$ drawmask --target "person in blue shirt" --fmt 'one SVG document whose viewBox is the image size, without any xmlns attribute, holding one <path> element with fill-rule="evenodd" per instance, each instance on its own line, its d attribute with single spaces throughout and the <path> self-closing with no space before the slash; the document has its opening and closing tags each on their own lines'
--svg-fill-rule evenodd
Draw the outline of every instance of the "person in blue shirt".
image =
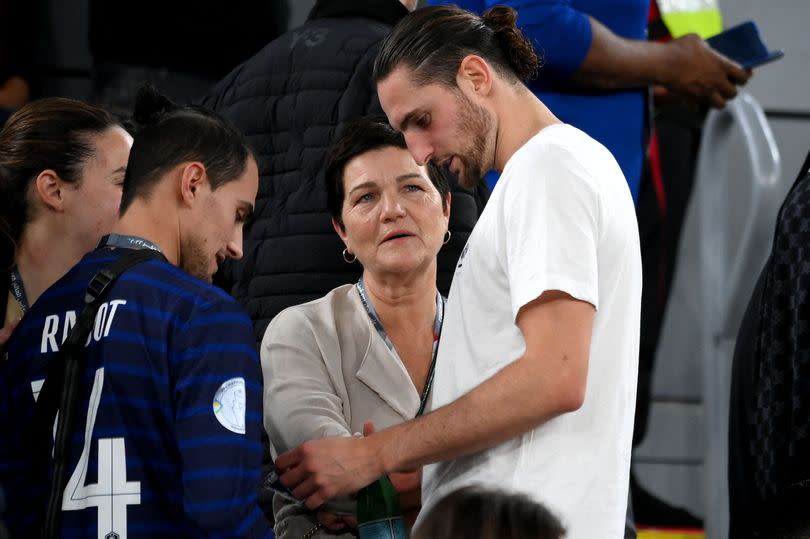
<svg viewBox="0 0 810 539">
<path fill-rule="evenodd" d="M 61 508 L 61 537 L 272 537 L 272 531 L 256 504 L 261 460 L 261 374 L 249 318 L 232 298 L 209 283 L 222 260 L 242 257 L 242 228 L 252 211 L 258 186 L 257 163 L 241 134 L 219 117 L 198 107 L 177 107 L 152 91 L 143 90 L 134 112 L 138 128 L 124 181 L 120 218 L 112 233 L 39 298 L 12 335 L 8 345 L 5 396 L 9 412 L 3 422 L 0 476 L 8 496 L 8 525 L 13 536 L 31 536 L 41 524 L 50 486 L 51 462 L 34 461 L 36 452 L 24 451 L 26 435 L 47 370 L 82 309 L 85 290 L 94 275 L 134 249 L 153 249 L 163 255 L 130 268 L 113 284 L 100 307 L 87 343 L 68 451 L 66 481 Z"/>
<path fill-rule="evenodd" d="M 538 76 L 528 86 L 560 120 L 582 130 L 607 147 L 617 160 L 628 182 L 633 198 L 637 203 L 645 148 L 647 87 L 651 85 L 663 87 L 667 93 L 710 106 L 721 107 L 737 93 L 736 86 L 746 82 L 751 73 L 713 50 L 695 33 L 664 43 L 645 41 L 649 0 L 453 0 L 429 0 L 428 4 L 453 3 L 464 9 L 480 14 L 495 5 L 507 5 L 519 11 L 517 25 L 533 43 L 543 61 Z"/>
</svg>

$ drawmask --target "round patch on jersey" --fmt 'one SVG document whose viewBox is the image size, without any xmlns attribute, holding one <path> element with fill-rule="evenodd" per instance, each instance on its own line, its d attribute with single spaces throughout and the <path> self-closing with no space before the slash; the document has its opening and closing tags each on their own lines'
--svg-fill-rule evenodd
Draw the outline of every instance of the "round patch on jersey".
<svg viewBox="0 0 810 539">
<path fill-rule="evenodd" d="M 221 385 L 215 394 L 213 402 L 213 412 L 219 423 L 227 429 L 238 434 L 245 434 L 245 413 L 246 403 L 245 380 L 241 377 L 236 377 L 228 380 Z"/>
</svg>

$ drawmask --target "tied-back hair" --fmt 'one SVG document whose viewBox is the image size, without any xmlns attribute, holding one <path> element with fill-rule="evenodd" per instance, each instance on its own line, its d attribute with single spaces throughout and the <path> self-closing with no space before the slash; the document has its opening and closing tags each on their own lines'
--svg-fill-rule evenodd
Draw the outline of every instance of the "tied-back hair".
<svg viewBox="0 0 810 539">
<path fill-rule="evenodd" d="M 452 492 L 438 502 L 428 513 L 413 535 L 411 539 L 440 539 L 454 537 L 462 537 L 468 539 L 563 539 L 566 531 L 558 519 L 546 507 L 523 494 L 513 493 L 490 489 L 479 486 L 468 486 Z"/>
<path fill-rule="evenodd" d="M 407 151 L 407 145 L 403 135 L 392 128 L 384 116 L 373 116 L 356 119 L 346 124 L 331 146 L 326 158 L 325 171 L 325 179 L 327 195 L 327 206 L 330 214 L 339 225 L 343 225 L 341 214 L 345 195 L 345 188 L 343 178 L 345 167 L 354 158 L 371 151 L 392 147 L 399 148 Z M 428 177 L 441 196 L 443 209 L 447 208 L 447 196 L 450 191 L 450 183 L 444 170 L 429 162 L 426 166 Z"/>
<path fill-rule="evenodd" d="M 122 124 L 108 111 L 76 100 L 52 97 L 33 101 L 14 113 L 0 131 L 0 235 L 0 270 L 6 271 L 13 265 L 16 258 L 16 249 L 26 224 L 36 218 L 29 204 L 29 193 L 36 178 L 45 170 L 53 170 L 63 182 L 79 185 L 86 162 L 94 156 L 95 148 L 92 137 Z"/>
<path fill-rule="evenodd" d="M 199 162 L 204 166 L 212 191 L 224 184 L 237 179 L 244 173 L 249 157 L 253 159 L 253 153 L 243 135 L 233 126 L 218 114 L 201 107 L 190 105 L 177 105 L 147 84 L 141 87 L 137 96 L 132 120 L 135 135 L 124 180 L 120 212 L 122 216 L 136 198 L 148 198 L 152 190 L 164 175 L 177 165 L 188 162 Z"/>
<path fill-rule="evenodd" d="M 512 7 L 496 6 L 486 11 L 482 17 L 454 6 L 439 5 L 418 9 L 400 20 L 383 42 L 374 65 L 374 78 L 376 82 L 382 81 L 402 64 L 413 72 L 413 80 L 419 86 L 436 82 L 452 88 L 456 86 L 457 71 L 462 60 L 469 55 L 478 55 L 488 62 L 500 74 L 515 85 L 535 78 L 539 65 L 539 60 L 530 42 L 516 26 L 517 13 Z"/>
</svg>

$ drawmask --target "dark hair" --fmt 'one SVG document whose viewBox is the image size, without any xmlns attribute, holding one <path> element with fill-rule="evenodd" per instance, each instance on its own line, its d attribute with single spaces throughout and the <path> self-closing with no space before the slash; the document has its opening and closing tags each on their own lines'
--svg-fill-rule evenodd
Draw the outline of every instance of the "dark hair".
<svg viewBox="0 0 810 539">
<path fill-rule="evenodd" d="M 84 165 L 94 154 L 95 150 L 91 137 L 121 124 L 106 110 L 75 100 L 63 98 L 44 98 L 27 104 L 11 116 L 0 132 L 0 213 L 2 220 L 0 231 L 9 245 L 2 246 L 2 268 L 9 267 L 14 261 L 16 247 L 25 226 L 33 218 L 28 203 L 28 193 L 33 182 L 42 171 L 52 169 L 64 182 L 78 184 Z"/>
<path fill-rule="evenodd" d="M 454 6 L 439 5 L 418 9 L 400 20 L 383 42 L 374 64 L 374 78 L 376 82 L 382 81 L 401 64 L 411 69 L 419 86 L 435 81 L 449 87 L 455 87 L 458 68 L 463 58 L 472 54 L 480 56 L 493 66 L 496 71 L 516 84 L 534 78 L 539 64 L 538 58 L 531 44 L 516 26 L 517 13 L 512 7 L 496 6 L 486 11 L 482 17 Z"/>
<path fill-rule="evenodd" d="M 566 531 L 560 522 L 547 508 L 523 494 L 505 492 L 476 486 L 462 488 L 451 493 L 439 501 L 426 515 L 421 525 L 412 536 L 412 539 L 436 539 L 454 537 L 463 537 L 469 539 L 562 539 Z"/>
<path fill-rule="evenodd" d="M 148 198 L 152 189 L 167 171 L 181 163 L 197 161 L 204 165 L 212 190 L 241 176 L 245 170 L 248 158 L 254 156 L 243 135 L 227 121 L 215 113 L 201 107 L 177 105 L 148 85 L 143 85 L 137 95 L 133 117 L 135 135 L 124 180 L 120 211 L 122 216 L 133 200 L 139 197 Z"/>
<path fill-rule="evenodd" d="M 387 147 L 394 147 L 407 150 L 407 146 L 403 135 L 395 130 L 385 121 L 381 118 L 371 118 L 367 117 L 354 120 L 347 124 L 332 145 L 327 156 L 325 168 L 325 177 L 328 209 L 332 217 L 342 226 L 342 219 L 341 215 L 345 193 L 343 177 L 346 164 L 354 158 L 367 152 Z M 443 170 L 429 162 L 427 166 L 428 177 L 441 196 L 443 208 L 446 208 L 448 194 L 450 190 L 448 178 Z"/>
</svg>

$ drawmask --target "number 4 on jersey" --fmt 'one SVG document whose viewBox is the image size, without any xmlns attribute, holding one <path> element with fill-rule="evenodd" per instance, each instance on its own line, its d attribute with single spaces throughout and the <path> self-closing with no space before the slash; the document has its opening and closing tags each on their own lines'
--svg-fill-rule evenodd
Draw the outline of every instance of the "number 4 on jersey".
<svg viewBox="0 0 810 539">
<path fill-rule="evenodd" d="M 127 535 L 127 505 L 140 505 L 140 481 L 126 481 L 126 451 L 124 437 L 98 439 L 98 458 L 97 483 L 85 485 L 93 431 L 104 382 L 104 368 L 99 368 L 96 372 L 88 406 L 83 448 L 77 466 L 68 481 L 64 492 L 62 510 L 67 511 L 83 510 L 92 507 L 98 507 L 98 517 L 97 538 L 102 539 L 125 539 Z M 36 398 L 39 388 L 33 387 Z"/>
</svg>

